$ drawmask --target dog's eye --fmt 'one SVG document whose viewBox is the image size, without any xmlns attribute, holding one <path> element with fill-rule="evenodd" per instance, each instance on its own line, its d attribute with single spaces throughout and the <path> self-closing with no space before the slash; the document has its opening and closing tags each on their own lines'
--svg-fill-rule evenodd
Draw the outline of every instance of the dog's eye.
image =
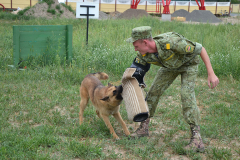
<svg viewBox="0 0 240 160">
<path fill-rule="evenodd" d="M 117 90 L 114 90 L 113 93 L 114 96 L 117 92 Z"/>
</svg>

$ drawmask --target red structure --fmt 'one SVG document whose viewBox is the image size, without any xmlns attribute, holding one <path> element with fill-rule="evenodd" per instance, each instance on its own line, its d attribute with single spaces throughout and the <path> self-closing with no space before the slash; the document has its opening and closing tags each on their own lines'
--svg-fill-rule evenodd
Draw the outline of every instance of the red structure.
<svg viewBox="0 0 240 160">
<path fill-rule="evenodd" d="M 0 6 L 4 7 L 3 8 L 3 12 L 5 9 L 4 5 L 0 4 Z"/>
<path fill-rule="evenodd" d="M 132 0 L 131 8 L 133 9 L 137 9 L 137 5 L 139 4 L 140 0 Z"/>
<path fill-rule="evenodd" d="M 169 5 L 171 1 L 172 0 L 166 0 L 166 4 L 165 5 L 164 0 L 162 0 L 163 6 L 164 7 L 163 14 L 170 14 Z"/>
<path fill-rule="evenodd" d="M 195 0 L 199 8 L 199 10 L 206 10 L 205 7 L 204 2 L 206 1 L 204 0 L 200 0 L 201 6 L 199 5 L 198 0 Z"/>
<path fill-rule="evenodd" d="M 172 0 L 165 0 L 166 1 L 166 5 L 164 1 L 164 0 L 162 0 L 163 8 L 164 6 L 163 14 L 170 14 L 169 6 L 171 1 Z M 199 10 L 206 10 L 205 7 L 204 2 L 205 4 L 205 0 L 200 0 L 200 5 L 198 1 L 199 0 L 195 0 L 199 8 Z M 139 4 L 140 0 L 132 0 L 131 8 L 133 9 L 137 9 L 137 5 Z M 156 10 L 157 14 L 159 12 L 160 0 L 156 0 Z"/>
</svg>

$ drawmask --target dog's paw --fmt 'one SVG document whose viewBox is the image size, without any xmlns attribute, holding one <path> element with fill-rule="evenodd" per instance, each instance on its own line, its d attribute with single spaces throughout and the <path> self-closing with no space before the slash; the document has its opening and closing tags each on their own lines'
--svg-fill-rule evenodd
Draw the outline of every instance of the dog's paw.
<svg viewBox="0 0 240 160">
<path fill-rule="evenodd" d="M 117 135 L 116 137 L 115 135 L 114 140 L 120 140 L 120 139 Z"/>
</svg>

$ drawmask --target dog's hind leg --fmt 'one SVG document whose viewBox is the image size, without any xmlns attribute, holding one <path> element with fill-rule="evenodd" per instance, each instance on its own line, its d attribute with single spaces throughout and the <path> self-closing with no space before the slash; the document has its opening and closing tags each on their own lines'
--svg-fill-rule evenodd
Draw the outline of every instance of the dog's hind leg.
<svg viewBox="0 0 240 160">
<path fill-rule="evenodd" d="M 87 90 L 84 88 L 80 88 L 80 95 L 81 99 L 80 104 L 79 119 L 79 124 L 81 125 L 83 122 L 83 113 L 86 107 L 89 100 L 89 98 Z"/>
<path fill-rule="evenodd" d="M 111 135 L 112 134 L 114 139 L 119 139 L 119 138 L 116 134 L 109 120 L 109 117 L 105 115 L 101 114 L 101 116 L 109 130 L 110 130 Z"/>
<path fill-rule="evenodd" d="M 112 115 L 115 117 L 115 118 L 121 125 L 124 131 L 127 136 L 131 134 L 130 133 L 126 125 L 121 116 L 119 112 L 116 113 Z"/>
</svg>

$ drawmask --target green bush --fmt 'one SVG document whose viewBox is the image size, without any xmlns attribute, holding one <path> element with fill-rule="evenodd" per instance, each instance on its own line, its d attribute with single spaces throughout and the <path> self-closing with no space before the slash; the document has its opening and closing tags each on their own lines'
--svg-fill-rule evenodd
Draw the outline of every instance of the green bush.
<svg viewBox="0 0 240 160">
<path fill-rule="evenodd" d="M 26 7 L 25 9 L 19 11 L 18 14 L 18 15 L 23 16 L 26 11 L 27 11 L 32 7 L 28 6 L 30 7 Z"/>
<path fill-rule="evenodd" d="M 60 5 L 56 5 L 56 9 L 59 10 L 60 10 Z"/>
<path fill-rule="evenodd" d="M 52 14 L 55 15 L 56 13 L 57 12 L 53 9 L 48 9 L 47 12 Z"/>
<path fill-rule="evenodd" d="M 67 5 L 63 3 L 59 3 L 70 11 L 75 14 L 75 12 L 70 5 Z"/>
<path fill-rule="evenodd" d="M 18 15 L 7 12 L 0 11 L 0 19 L 11 20 L 28 20 L 32 18 L 31 16 L 20 15 L 16 14 Z"/>
<path fill-rule="evenodd" d="M 52 3 L 53 5 L 54 3 L 54 1 L 52 0 L 42 0 L 42 2 L 46 2 L 50 7 Z"/>
</svg>

